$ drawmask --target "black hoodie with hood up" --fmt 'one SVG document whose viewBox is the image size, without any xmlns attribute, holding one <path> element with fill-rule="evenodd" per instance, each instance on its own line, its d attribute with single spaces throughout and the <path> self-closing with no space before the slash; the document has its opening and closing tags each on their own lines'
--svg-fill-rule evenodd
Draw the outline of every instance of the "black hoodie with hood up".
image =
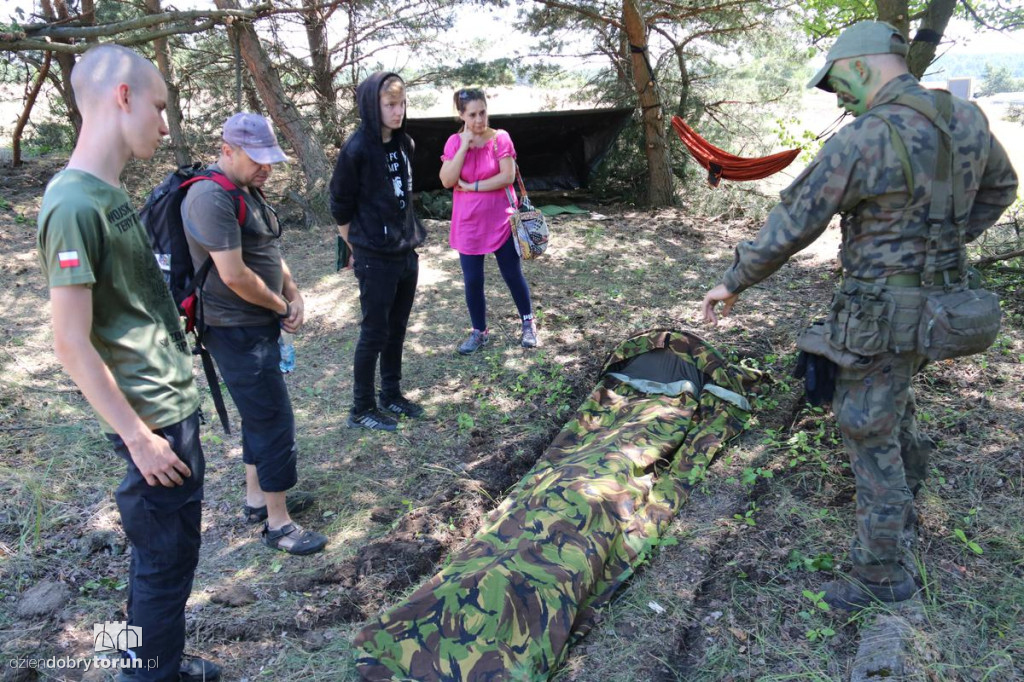
<svg viewBox="0 0 1024 682">
<path fill-rule="evenodd" d="M 405 131 L 405 119 L 393 135 L 398 139 L 404 158 L 400 169 L 407 200 L 405 209 L 401 208 L 387 167 L 386 154 L 381 132 L 380 87 L 386 79 L 397 74 L 377 71 L 357 86 L 356 95 L 361 121 L 359 128 L 350 136 L 340 150 L 330 185 L 331 213 L 339 225 L 349 224 L 349 241 L 357 251 L 364 250 L 384 257 L 399 257 L 422 244 L 426 235 L 425 228 L 413 213 L 411 161 L 415 146 L 412 139 Z"/>
</svg>

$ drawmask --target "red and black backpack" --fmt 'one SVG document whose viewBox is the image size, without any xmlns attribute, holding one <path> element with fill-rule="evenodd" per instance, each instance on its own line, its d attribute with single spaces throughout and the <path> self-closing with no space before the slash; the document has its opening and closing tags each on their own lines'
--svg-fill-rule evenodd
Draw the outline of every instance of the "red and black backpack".
<svg viewBox="0 0 1024 682">
<path fill-rule="evenodd" d="M 172 297 L 185 321 L 185 331 L 194 333 L 197 340 L 192 354 L 200 355 L 217 411 L 225 431 L 230 433 L 227 415 L 212 359 L 202 343 L 203 328 L 201 299 L 196 293 L 201 290 L 213 261 L 209 256 L 197 271 L 193 267 L 181 214 L 181 206 L 189 187 L 200 181 L 207 180 L 215 182 L 233 197 L 239 226 L 244 226 L 247 210 L 243 192 L 222 173 L 205 169 L 202 164 L 196 163 L 190 166 L 183 166 L 168 175 L 152 190 L 140 212 L 140 217 L 150 239 L 153 251 Z"/>
</svg>

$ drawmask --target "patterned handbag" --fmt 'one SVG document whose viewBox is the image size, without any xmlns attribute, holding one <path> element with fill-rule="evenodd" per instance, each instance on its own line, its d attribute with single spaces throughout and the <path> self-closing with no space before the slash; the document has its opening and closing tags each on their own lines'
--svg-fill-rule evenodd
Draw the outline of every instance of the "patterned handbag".
<svg viewBox="0 0 1024 682">
<path fill-rule="evenodd" d="M 544 214 L 533 207 L 529 199 L 517 163 L 516 166 L 516 179 L 518 183 L 521 199 L 517 208 L 511 187 L 506 187 L 505 191 L 510 205 L 510 212 L 509 223 L 512 231 L 513 241 L 517 254 L 524 260 L 529 260 L 537 258 L 547 249 L 549 238 L 549 231 Z"/>
</svg>

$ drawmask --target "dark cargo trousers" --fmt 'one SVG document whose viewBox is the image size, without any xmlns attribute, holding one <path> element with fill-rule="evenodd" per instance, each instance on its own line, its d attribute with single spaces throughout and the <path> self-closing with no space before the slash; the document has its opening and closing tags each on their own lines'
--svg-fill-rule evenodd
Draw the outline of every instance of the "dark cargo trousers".
<svg viewBox="0 0 1024 682">
<path fill-rule="evenodd" d="M 255 466 L 261 490 L 272 493 L 288 491 L 297 484 L 297 451 L 294 415 L 286 383 L 280 369 L 280 324 L 230 327 L 206 326 L 204 342 L 216 362 L 222 378 L 242 418 L 242 443 L 243 463 Z"/>
<path fill-rule="evenodd" d="M 388 259 L 361 250 L 357 247 L 354 254 L 354 269 L 360 292 L 361 319 L 360 333 L 354 356 L 353 415 L 375 407 L 374 385 L 378 358 L 380 363 L 381 395 L 390 398 L 400 394 L 403 349 L 407 326 L 414 300 L 418 278 L 418 255 L 414 250 Z"/>
<path fill-rule="evenodd" d="M 150 486 L 134 464 L 121 438 L 115 435 L 109 436 L 118 455 L 127 461 L 127 472 L 115 494 L 124 530 L 131 545 L 130 571 L 128 593 L 128 624 L 141 628 L 142 644 L 133 648 L 134 656 L 141 661 L 142 668 L 131 668 L 131 680 L 138 682 L 178 682 L 180 665 L 185 641 L 185 606 L 191 590 L 199 555 L 205 461 L 199 438 L 199 417 L 197 412 L 183 421 L 155 432 L 167 440 L 175 454 L 189 466 L 191 475 L 183 485 L 171 488 Z"/>
<path fill-rule="evenodd" d="M 901 580 L 905 574 L 899 563 L 901 552 L 900 538 L 913 507 L 914 494 L 926 478 L 932 442 L 917 431 L 916 410 L 911 378 L 924 364 L 924 357 L 911 353 L 876 355 L 864 368 L 839 368 L 833 407 L 856 481 L 856 534 L 851 545 L 851 557 L 856 578 L 873 582 Z"/>
</svg>

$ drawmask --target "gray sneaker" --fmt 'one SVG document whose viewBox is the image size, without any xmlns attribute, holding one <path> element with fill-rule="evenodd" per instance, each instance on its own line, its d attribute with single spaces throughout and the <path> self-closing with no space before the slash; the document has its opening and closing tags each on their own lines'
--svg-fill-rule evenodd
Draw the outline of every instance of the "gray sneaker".
<svg viewBox="0 0 1024 682">
<path fill-rule="evenodd" d="M 538 341 L 535 322 L 534 318 L 523 320 L 522 325 L 521 345 L 525 348 L 534 348 L 538 346 Z"/>
<path fill-rule="evenodd" d="M 489 334 L 488 330 L 481 331 L 473 328 L 469 337 L 458 347 L 458 354 L 467 355 L 473 353 L 488 343 L 489 339 Z"/>
</svg>

